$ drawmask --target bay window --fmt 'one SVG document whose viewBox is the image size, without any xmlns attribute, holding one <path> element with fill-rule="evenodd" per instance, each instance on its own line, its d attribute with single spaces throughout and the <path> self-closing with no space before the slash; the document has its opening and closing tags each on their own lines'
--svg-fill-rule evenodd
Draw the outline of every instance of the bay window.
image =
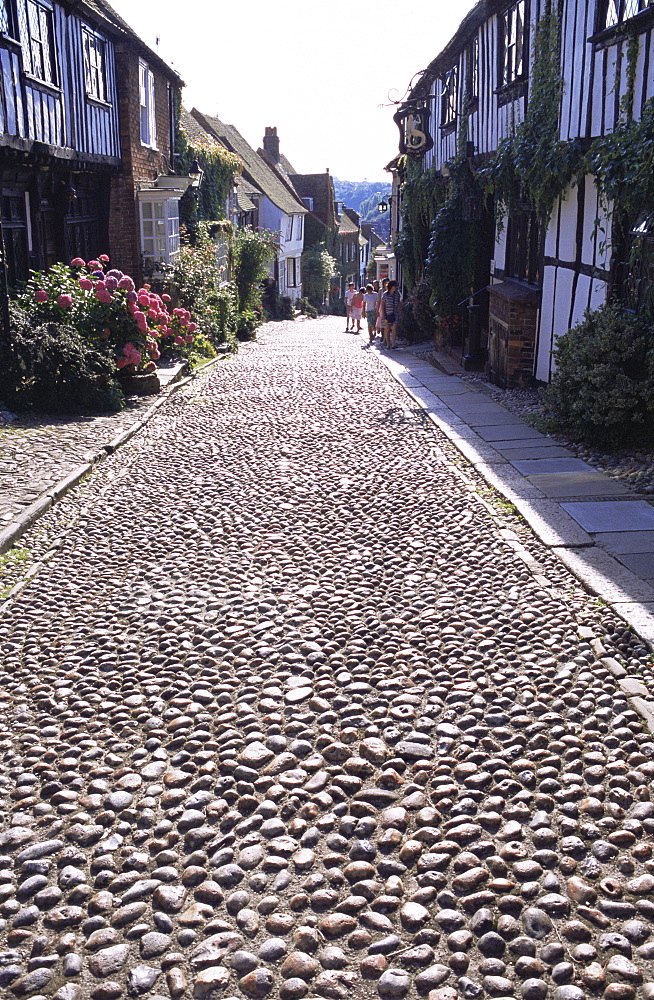
<svg viewBox="0 0 654 1000">
<path fill-rule="evenodd" d="M 179 197 L 164 197 L 162 190 L 152 189 L 139 192 L 141 243 L 141 249 L 144 259 L 154 262 L 172 263 L 180 248 L 179 237 Z"/>
</svg>

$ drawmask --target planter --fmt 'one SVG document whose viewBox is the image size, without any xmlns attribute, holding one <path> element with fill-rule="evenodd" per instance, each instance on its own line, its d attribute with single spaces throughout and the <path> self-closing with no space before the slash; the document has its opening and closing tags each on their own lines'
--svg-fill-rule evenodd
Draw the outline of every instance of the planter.
<svg viewBox="0 0 654 1000">
<path fill-rule="evenodd" d="M 135 395 L 142 396 L 147 396 L 157 394 L 161 391 L 161 385 L 157 373 L 155 372 L 139 374 L 132 374 L 130 373 L 124 374 L 122 370 L 118 375 L 119 382 L 124 395 L 129 396 Z"/>
</svg>

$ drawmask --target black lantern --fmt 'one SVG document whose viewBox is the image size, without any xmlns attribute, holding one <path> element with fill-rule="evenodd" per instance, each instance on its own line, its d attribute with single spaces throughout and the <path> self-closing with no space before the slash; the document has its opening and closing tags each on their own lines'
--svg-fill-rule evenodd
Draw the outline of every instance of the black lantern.
<svg viewBox="0 0 654 1000">
<path fill-rule="evenodd" d="M 189 177 L 191 182 L 190 186 L 194 188 L 199 188 L 201 184 L 204 172 L 201 167 L 196 157 L 189 170 Z"/>
<path fill-rule="evenodd" d="M 385 199 L 381 199 L 383 200 L 378 204 L 378 210 L 380 213 L 384 213 L 388 211 L 389 206 Z"/>
</svg>

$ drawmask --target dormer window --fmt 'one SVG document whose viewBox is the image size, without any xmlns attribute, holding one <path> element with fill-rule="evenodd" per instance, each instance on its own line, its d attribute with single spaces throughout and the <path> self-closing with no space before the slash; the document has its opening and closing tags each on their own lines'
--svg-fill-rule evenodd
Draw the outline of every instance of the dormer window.
<svg viewBox="0 0 654 1000">
<path fill-rule="evenodd" d="M 636 16 L 645 10 L 654 8 L 654 0 L 600 0 L 599 9 L 598 30 L 602 30 L 616 26 Z"/>
<path fill-rule="evenodd" d="M 499 83 L 500 87 L 508 86 L 524 76 L 525 36 L 525 0 L 520 0 L 508 8 L 499 18 L 499 29 L 500 33 L 499 44 L 500 59 L 499 74 Z"/>
<path fill-rule="evenodd" d="M 457 66 L 454 66 L 444 75 L 442 83 L 441 100 L 441 125 L 444 127 L 455 126 L 458 109 L 458 77 Z"/>
<path fill-rule="evenodd" d="M 140 133 L 142 145 L 156 148 L 156 128 L 154 75 L 146 63 L 139 61 L 139 70 L 140 110 Z"/>
<path fill-rule="evenodd" d="M 82 32 L 84 59 L 86 93 L 89 98 L 101 102 L 106 102 L 107 94 L 105 63 L 105 41 L 89 29 L 83 27 Z"/>
<path fill-rule="evenodd" d="M 27 0 L 26 6 L 27 22 L 27 36 L 24 48 L 24 58 L 26 71 L 37 79 L 45 83 L 56 86 L 57 82 L 53 45 L 52 9 L 49 4 L 35 0 Z"/>
<path fill-rule="evenodd" d="M 466 53 L 466 92 L 465 97 L 469 105 L 478 100 L 479 94 L 479 38 L 477 35 L 468 47 Z"/>
</svg>

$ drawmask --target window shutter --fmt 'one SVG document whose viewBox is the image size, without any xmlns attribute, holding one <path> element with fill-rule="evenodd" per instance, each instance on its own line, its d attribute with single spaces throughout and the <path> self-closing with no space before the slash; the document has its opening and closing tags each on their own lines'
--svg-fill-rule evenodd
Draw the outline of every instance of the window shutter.
<svg viewBox="0 0 654 1000">
<path fill-rule="evenodd" d="M 144 144 L 149 144 L 149 124 L 147 102 L 147 68 L 143 63 L 139 63 L 139 80 L 140 102 L 140 122 L 141 142 Z"/>
<path fill-rule="evenodd" d="M 155 102 L 154 75 L 152 71 L 148 69 L 147 72 L 148 99 L 149 129 L 149 140 L 151 146 L 156 146 L 156 123 Z"/>
</svg>

